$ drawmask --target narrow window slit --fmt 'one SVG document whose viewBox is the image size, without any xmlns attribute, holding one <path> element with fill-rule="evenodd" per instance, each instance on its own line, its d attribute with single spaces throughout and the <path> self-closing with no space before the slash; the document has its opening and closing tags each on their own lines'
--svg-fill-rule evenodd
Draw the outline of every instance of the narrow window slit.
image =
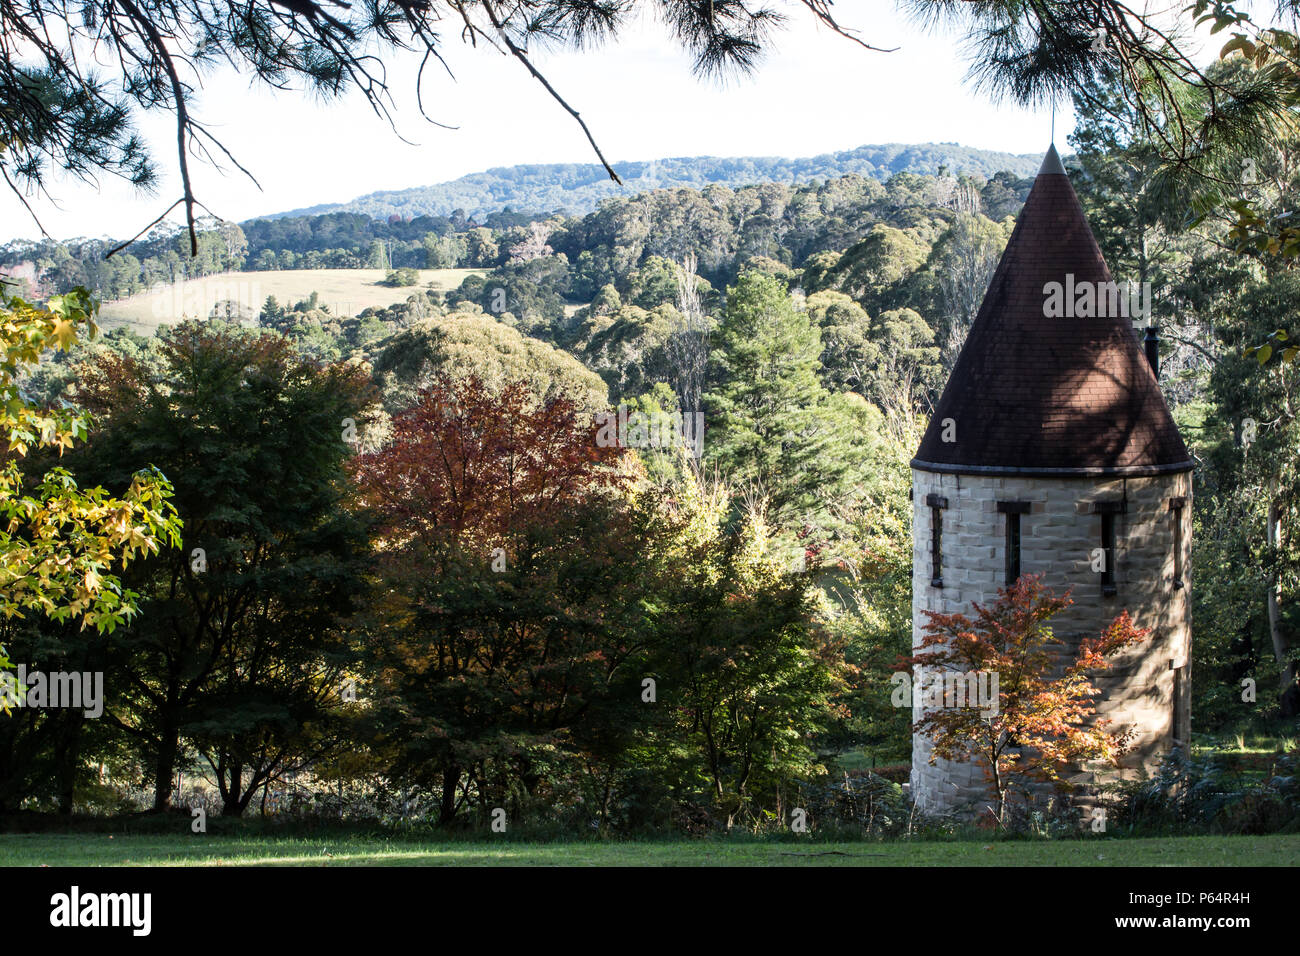
<svg viewBox="0 0 1300 956">
<path fill-rule="evenodd" d="M 1005 515 L 1005 563 L 1004 567 L 1005 583 L 1007 587 L 1013 586 L 1021 575 L 1021 515 L 1029 513 L 1031 503 L 1022 501 L 997 501 L 997 510 Z"/>
<path fill-rule="evenodd" d="M 931 510 L 931 558 L 932 566 L 931 587 L 943 588 L 942 569 L 942 510 L 948 508 L 948 498 L 935 494 L 928 494 L 925 501 Z"/>
<path fill-rule="evenodd" d="M 1173 586 L 1177 589 L 1184 588 L 1184 537 L 1183 510 L 1185 506 L 1185 498 L 1181 497 L 1170 498 L 1170 507 L 1173 524 L 1173 539 L 1174 561 Z"/>
<path fill-rule="evenodd" d="M 1116 557 L 1116 543 L 1115 520 L 1116 516 L 1125 512 L 1125 501 L 1100 501 L 1094 503 L 1094 511 L 1101 516 L 1101 543 L 1103 554 L 1103 566 L 1100 574 L 1102 594 L 1108 597 L 1115 596 L 1117 592 L 1115 571 Z"/>
<path fill-rule="evenodd" d="M 1183 738 L 1183 726 L 1186 720 L 1185 684 L 1186 678 L 1186 669 L 1182 666 L 1177 666 L 1177 661 L 1170 661 L 1173 674 L 1171 728 L 1171 739 L 1173 747 L 1186 747 L 1186 742 Z"/>
</svg>

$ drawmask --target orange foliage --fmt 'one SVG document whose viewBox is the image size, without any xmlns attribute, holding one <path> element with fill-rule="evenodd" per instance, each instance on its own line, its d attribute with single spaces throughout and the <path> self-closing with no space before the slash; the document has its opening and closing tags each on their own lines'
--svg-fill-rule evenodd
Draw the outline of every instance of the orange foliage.
<svg viewBox="0 0 1300 956">
<path fill-rule="evenodd" d="M 415 405 L 394 417 L 394 441 L 376 452 L 357 456 L 352 469 L 368 503 L 381 515 L 383 533 L 456 548 L 490 547 L 506 538 L 524 522 L 534 527 L 593 493 L 616 486 L 621 480 L 614 467 L 623 453 L 621 449 L 598 447 L 595 423 L 579 413 L 575 404 L 564 397 L 535 404 L 525 383 L 513 383 L 495 394 L 474 376 L 454 382 L 445 379 L 422 391 Z"/>
<path fill-rule="evenodd" d="M 1149 632 L 1134 625 L 1127 611 L 1121 612 L 1100 636 L 1082 641 L 1075 659 L 1067 662 L 1054 650 L 1050 620 L 1072 603 L 1068 596 L 1056 597 L 1036 575 L 1024 575 L 1012 587 L 999 590 L 999 599 L 990 607 L 974 604 L 974 620 L 965 615 L 930 612 L 919 652 L 899 663 L 936 672 L 964 674 L 975 672 L 999 676 L 996 712 L 974 705 L 927 710 L 914 724 L 915 731 L 933 740 L 932 758 L 974 760 L 982 766 L 998 794 L 1000 820 L 1012 778 L 1059 781 L 1062 770 L 1086 760 L 1114 761 L 1131 743 L 1131 734 L 1109 734 L 1109 720 L 1095 718 L 1094 698 L 1099 694 L 1088 673 L 1110 668 L 1113 654 L 1146 639 Z"/>
</svg>

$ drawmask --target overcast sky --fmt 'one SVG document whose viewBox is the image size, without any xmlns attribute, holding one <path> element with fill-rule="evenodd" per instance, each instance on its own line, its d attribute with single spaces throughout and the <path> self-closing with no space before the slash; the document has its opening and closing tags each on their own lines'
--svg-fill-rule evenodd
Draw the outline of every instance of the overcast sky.
<svg viewBox="0 0 1300 956">
<path fill-rule="evenodd" d="M 878 0 L 870 4 L 837 5 L 837 16 L 876 46 L 901 48 L 892 54 L 866 51 L 797 14 L 755 76 L 722 84 L 691 77 L 689 59 L 677 53 L 661 25 L 643 21 L 617 44 L 594 52 L 551 54 L 538 59 L 551 81 L 587 120 L 610 161 L 701 155 L 809 156 L 874 143 L 954 142 L 973 147 L 1022 153 L 1043 152 L 1049 142 L 1050 110 L 1035 112 L 989 102 L 962 82 L 966 68 L 955 37 L 925 36 Z M 445 54 L 457 78 L 426 75 L 425 106 L 435 119 L 459 128 L 445 131 L 422 122 L 414 108 L 414 61 L 389 63 L 404 142 L 357 97 L 322 105 L 304 95 L 260 92 L 231 70 L 208 76 L 194 112 L 259 179 L 262 190 L 240 174 L 195 170 L 199 197 L 217 214 L 232 221 L 326 202 L 342 202 L 373 191 L 438 183 L 491 167 L 526 163 L 591 162 L 595 159 L 578 127 L 518 64 L 492 51 L 462 47 L 455 31 L 447 31 Z M 145 117 L 140 124 L 166 175 L 156 196 L 143 195 L 107 178 L 97 188 L 59 180 L 52 189 L 59 206 L 37 197 L 31 200 L 47 229 L 56 237 L 130 235 L 154 218 L 179 195 L 173 170 L 174 130 L 162 115 Z M 0 240 L 40 235 L 15 197 L 0 194 Z M 1067 109 L 1056 117 L 1056 142 L 1063 147 L 1072 125 Z"/>
</svg>

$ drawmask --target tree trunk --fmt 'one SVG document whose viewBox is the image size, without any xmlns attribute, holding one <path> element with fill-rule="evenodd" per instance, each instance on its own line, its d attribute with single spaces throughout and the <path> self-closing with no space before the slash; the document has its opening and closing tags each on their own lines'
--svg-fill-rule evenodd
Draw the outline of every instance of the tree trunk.
<svg viewBox="0 0 1300 956">
<path fill-rule="evenodd" d="M 61 730 L 62 741 L 56 755 L 59 785 L 59 798 L 58 815 L 69 816 L 73 813 L 75 790 L 75 782 L 79 760 L 83 725 L 86 718 L 81 711 L 76 711 L 69 715 L 68 725 Z"/>
<path fill-rule="evenodd" d="M 461 773 L 460 768 L 454 765 L 449 765 L 443 769 L 442 780 L 442 789 L 440 801 L 438 822 L 440 826 L 445 826 L 450 824 L 454 818 L 456 806 L 456 791 Z"/>
<path fill-rule="evenodd" d="M 1280 561 L 1281 535 L 1281 501 L 1276 495 L 1276 483 L 1272 484 L 1268 511 L 1267 542 L 1272 554 L 1272 567 L 1268 591 L 1267 608 L 1269 631 L 1275 657 L 1281 669 L 1278 692 L 1283 716 L 1292 717 L 1296 715 L 1298 707 L 1297 675 L 1295 662 L 1288 660 L 1290 652 L 1290 638 L 1282 625 L 1280 608 L 1281 596 L 1281 583 L 1278 565 Z"/>
<path fill-rule="evenodd" d="M 179 748 L 179 734 L 176 728 L 163 728 L 155 766 L 155 793 L 153 809 L 156 812 L 164 812 L 172 808 L 173 782 L 175 766 Z"/>
<path fill-rule="evenodd" d="M 997 760 L 995 759 L 992 764 L 992 772 L 993 782 L 998 801 L 997 810 L 997 821 L 1000 827 L 1004 825 L 1006 802 L 1006 790 Z"/>
<path fill-rule="evenodd" d="M 600 827 L 603 832 L 608 824 L 609 807 L 612 795 L 612 791 L 614 772 L 611 768 L 605 776 L 601 803 L 600 816 Z"/>
<path fill-rule="evenodd" d="M 240 817 L 247 805 L 247 800 L 242 799 L 244 795 L 242 785 L 242 763 L 238 761 L 233 761 L 230 767 L 228 785 L 223 784 L 223 801 L 222 816 Z"/>
</svg>

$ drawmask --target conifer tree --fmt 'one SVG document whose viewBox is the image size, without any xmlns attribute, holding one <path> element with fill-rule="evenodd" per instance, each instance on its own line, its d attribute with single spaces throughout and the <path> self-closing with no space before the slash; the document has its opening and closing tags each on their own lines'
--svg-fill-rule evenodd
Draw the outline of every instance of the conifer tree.
<svg viewBox="0 0 1300 956">
<path fill-rule="evenodd" d="M 747 272 L 729 289 L 712 360 L 713 388 L 706 397 L 705 457 L 751 497 L 767 501 L 768 519 L 775 528 L 824 520 L 833 506 L 852 490 L 849 408 L 843 398 L 828 391 L 820 382 L 822 344 L 819 330 L 807 312 L 797 310 L 780 279 L 758 272 Z"/>
</svg>

